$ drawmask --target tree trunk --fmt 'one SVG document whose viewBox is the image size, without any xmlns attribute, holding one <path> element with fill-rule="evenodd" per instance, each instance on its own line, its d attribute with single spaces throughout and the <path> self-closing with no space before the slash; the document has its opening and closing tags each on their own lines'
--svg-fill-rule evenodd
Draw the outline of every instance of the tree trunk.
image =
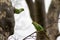
<svg viewBox="0 0 60 40">
<path fill-rule="evenodd" d="M 30 10 L 30 14 L 32 19 L 34 20 L 32 21 L 35 21 L 41 25 L 42 25 L 46 32 L 42 31 L 41 33 L 41 31 L 37 33 L 37 37 L 36 40 L 56 40 L 57 36 L 58 34 L 59 36 L 58 27 L 58 20 L 60 7 L 60 1 L 58 0 L 52 0 L 51 4 L 48 11 L 48 14 L 45 13 L 45 11 L 44 0 L 35 0 L 35 3 L 32 2 L 32 0 L 27 0 L 27 3 Z M 28 3 L 28 1 L 29 1 L 29 2 Z"/>
<path fill-rule="evenodd" d="M 34 4 L 32 1 L 33 0 L 26 0 L 27 3 L 30 11 L 30 13 L 32 20 L 38 23 L 44 27 L 45 30 L 46 24 L 46 15 L 45 11 L 44 0 L 36 0 Z M 45 32 L 43 31 L 42 33 L 41 31 L 37 33 L 37 37 L 36 40 L 48 40 L 48 37 L 47 37 Z"/>
<path fill-rule="evenodd" d="M 46 28 L 46 14 L 45 9 L 44 0 L 37 0 L 35 1 L 36 9 L 36 13 L 37 11 L 36 16 L 36 22 L 40 24 L 40 26 L 41 24 L 44 29 Z M 36 40 L 49 40 L 49 38 L 47 38 L 46 33 L 47 32 L 39 32 L 38 31 Z M 43 30 L 45 31 L 47 30 Z"/>
<path fill-rule="evenodd" d="M 60 1 L 58 0 L 52 0 L 51 4 L 48 11 L 47 17 L 48 21 L 47 30 L 47 34 L 50 40 L 56 40 L 58 33 L 59 35 L 58 26 L 58 20 L 60 7 Z"/>
<path fill-rule="evenodd" d="M 45 23 L 46 19 L 45 20 L 46 14 L 45 9 L 44 0 L 37 0 L 35 1 L 36 11 L 36 22 L 43 26 L 44 27 L 45 27 Z"/>
<path fill-rule="evenodd" d="M 35 3 L 34 4 L 32 0 L 26 0 L 28 6 L 30 11 L 30 15 L 33 21 L 35 21 L 36 14 Z"/>
<path fill-rule="evenodd" d="M 14 19 L 14 11 L 10 0 L 0 0 L 0 40 L 8 40 L 8 37 L 14 33 L 14 22 L 15 24 Z"/>
</svg>

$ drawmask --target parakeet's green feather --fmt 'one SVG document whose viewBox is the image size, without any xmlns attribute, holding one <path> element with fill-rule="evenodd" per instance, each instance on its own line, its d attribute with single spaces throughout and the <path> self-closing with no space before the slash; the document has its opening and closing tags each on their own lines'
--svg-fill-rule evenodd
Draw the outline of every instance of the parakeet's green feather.
<svg viewBox="0 0 60 40">
<path fill-rule="evenodd" d="M 42 26 L 35 22 L 32 22 L 32 23 L 37 31 L 43 31 L 44 29 Z"/>
<path fill-rule="evenodd" d="M 18 14 L 22 12 L 23 11 L 25 10 L 23 8 L 19 9 L 16 9 L 15 7 L 14 13 Z"/>
</svg>

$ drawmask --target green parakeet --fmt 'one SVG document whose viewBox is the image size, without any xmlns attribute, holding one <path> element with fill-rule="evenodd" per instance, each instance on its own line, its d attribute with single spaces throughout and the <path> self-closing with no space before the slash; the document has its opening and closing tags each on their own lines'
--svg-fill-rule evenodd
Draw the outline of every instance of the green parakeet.
<svg viewBox="0 0 60 40">
<path fill-rule="evenodd" d="M 43 27 L 36 22 L 32 22 L 32 23 L 37 31 L 43 31 L 45 29 Z"/>
<path fill-rule="evenodd" d="M 23 8 L 19 9 L 16 9 L 15 7 L 14 13 L 18 14 L 22 12 L 23 11 L 25 10 Z"/>
</svg>

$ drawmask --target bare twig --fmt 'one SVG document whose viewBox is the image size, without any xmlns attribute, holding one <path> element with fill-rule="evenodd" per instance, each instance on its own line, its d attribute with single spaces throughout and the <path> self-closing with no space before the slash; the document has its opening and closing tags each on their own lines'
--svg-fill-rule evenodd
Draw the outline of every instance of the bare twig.
<svg viewBox="0 0 60 40">
<path fill-rule="evenodd" d="M 35 33 L 37 33 L 37 31 L 34 32 L 23 39 L 23 40 L 27 39 L 27 38 Z"/>
</svg>

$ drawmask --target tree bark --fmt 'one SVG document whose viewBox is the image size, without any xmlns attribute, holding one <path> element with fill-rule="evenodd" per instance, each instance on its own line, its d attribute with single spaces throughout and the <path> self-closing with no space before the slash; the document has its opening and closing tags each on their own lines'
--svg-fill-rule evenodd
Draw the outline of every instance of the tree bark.
<svg viewBox="0 0 60 40">
<path fill-rule="evenodd" d="M 44 0 L 36 0 L 35 2 L 37 14 L 36 12 L 36 22 L 40 24 L 40 26 L 41 24 L 44 29 L 46 28 L 46 19 L 47 21 L 46 16 L 47 16 L 45 10 Z M 37 37 L 36 40 L 48 40 L 50 39 L 46 36 L 46 30 L 44 30 L 45 32 L 41 32 L 41 31 L 37 33 Z"/>
<path fill-rule="evenodd" d="M 0 40 L 8 40 L 8 37 L 14 33 L 14 24 L 15 26 L 14 17 L 14 10 L 12 6 L 11 0 L 0 0 Z"/>
<path fill-rule="evenodd" d="M 30 15 L 33 21 L 37 20 L 36 19 L 35 16 L 36 18 L 36 14 L 35 3 L 34 4 L 32 0 L 26 0 L 26 2 L 28 6 L 30 13 Z"/>
<path fill-rule="evenodd" d="M 37 33 L 37 37 L 36 40 L 56 40 L 57 36 L 59 35 L 58 28 L 58 20 L 60 7 L 60 1 L 58 0 L 52 0 L 51 4 L 48 11 L 48 14 L 45 13 L 45 11 L 44 0 L 35 0 L 35 3 L 33 4 L 32 0 L 27 0 L 30 2 L 27 2 L 28 6 L 30 10 L 30 14 L 32 19 L 34 20 L 32 21 L 35 21 L 41 25 L 42 25 L 46 32 L 43 31 L 42 33 L 41 31 Z M 32 2 L 32 3 L 31 4 L 31 2 Z M 33 7 L 33 5 L 34 5 L 34 6 Z M 47 35 L 47 36 L 46 37 L 46 35 Z"/>
<path fill-rule="evenodd" d="M 48 11 L 47 17 L 48 21 L 46 22 L 48 22 L 47 27 L 47 34 L 50 40 L 56 40 L 58 33 L 59 35 L 58 26 L 58 20 L 60 7 L 60 1 L 58 0 L 52 0 L 51 4 Z"/>
<path fill-rule="evenodd" d="M 32 20 L 38 23 L 43 26 L 44 30 L 46 26 L 46 16 L 45 9 L 44 0 L 36 0 L 34 4 L 32 1 L 33 0 L 26 0 L 27 3 L 30 11 L 30 13 Z M 49 40 L 48 37 L 47 37 L 45 32 L 43 30 L 41 33 L 41 31 L 37 33 L 37 37 L 36 40 Z"/>
<path fill-rule="evenodd" d="M 43 26 L 44 27 L 45 27 L 45 23 L 46 19 L 45 21 L 46 14 L 45 9 L 44 0 L 36 0 L 35 3 L 36 8 L 35 6 L 36 10 L 36 22 Z"/>
</svg>

